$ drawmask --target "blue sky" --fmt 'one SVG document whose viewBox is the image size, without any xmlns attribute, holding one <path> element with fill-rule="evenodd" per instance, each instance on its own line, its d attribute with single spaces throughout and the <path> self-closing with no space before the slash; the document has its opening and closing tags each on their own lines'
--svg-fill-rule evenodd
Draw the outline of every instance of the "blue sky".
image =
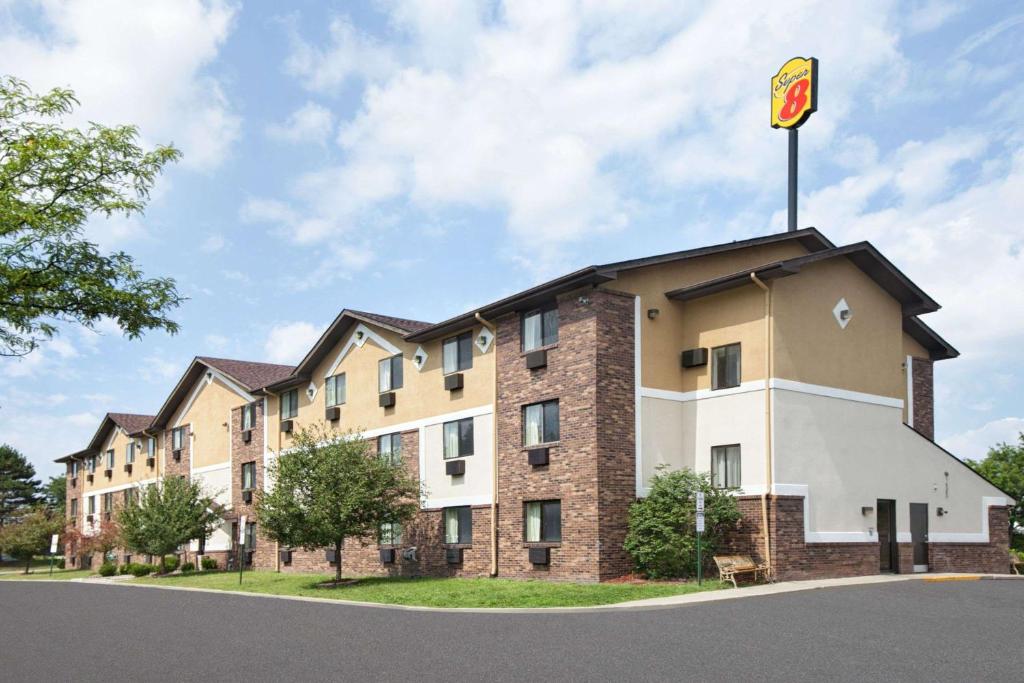
<svg viewBox="0 0 1024 683">
<path fill-rule="evenodd" d="M 801 130 L 800 225 L 817 227 L 838 244 L 869 239 L 945 307 L 925 319 L 964 354 L 937 367 L 937 439 L 964 457 L 1024 430 L 1019 349 L 1024 342 L 1024 52 L 1024 10 L 1016 3 L 777 2 L 744 9 L 734 2 L 579 2 L 456 3 L 446 1 L 239 3 L 190 0 L 46 2 L 0 1 L 0 72 L 25 78 L 37 89 L 69 85 L 83 102 L 75 122 L 136 123 L 149 143 L 175 142 L 185 158 L 162 177 L 146 214 L 136 220 L 92 221 L 87 233 L 106 249 L 126 249 L 150 274 L 174 276 L 189 299 L 177 315 L 183 331 L 128 342 L 108 323 L 91 332 L 72 328 L 28 359 L 0 364 L 0 438 L 25 451 L 43 475 L 57 473 L 51 459 L 82 447 L 106 411 L 153 413 L 195 354 L 284 362 L 298 359 L 342 307 L 436 321 L 577 267 L 784 230 L 786 134 L 768 127 L 768 78 L 792 55 L 818 56 L 820 63 L 819 111 Z"/>
</svg>

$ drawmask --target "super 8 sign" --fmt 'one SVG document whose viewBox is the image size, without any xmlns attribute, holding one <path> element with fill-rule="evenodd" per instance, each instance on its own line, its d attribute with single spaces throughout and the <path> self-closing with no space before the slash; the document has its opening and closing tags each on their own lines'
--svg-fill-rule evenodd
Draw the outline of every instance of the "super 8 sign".
<svg viewBox="0 0 1024 683">
<path fill-rule="evenodd" d="M 806 58 L 797 57 L 786 62 L 776 75 L 772 77 L 771 114 L 771 126 L 775 128 L 796 128 L 803 124 L 817 108 L 817 99 L 818 63 L 816 58 Z"/>
</svg>

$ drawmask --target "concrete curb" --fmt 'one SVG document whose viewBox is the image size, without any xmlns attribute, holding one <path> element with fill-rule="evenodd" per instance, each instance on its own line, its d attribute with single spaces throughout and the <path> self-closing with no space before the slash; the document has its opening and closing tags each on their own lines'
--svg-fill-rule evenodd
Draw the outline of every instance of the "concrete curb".
<svg viewBox="0 0 1024 683">
<path fill-rule="evenodd" d="M 123 579 L 88 578 L 57 580 L 39 579 L 32 583 L 75 583 L 176 591 L 211 593 L 228 596 L 250 597 L 406 611 L 452 613 L 517 614 L 587 613 L 597 611 L 639 611 L 665 609 L 693 604 L 778 595 L 788 593 L 831 588 L 913 581 L 934 582 L 988 580 L 1024 580 L 1024 576 L 969 574 L 912 574 L 908 575 L 885 575 L 786 582 L 712 591 L 701 593 L 633 601 L 586 607 L 492 608 L 446 608 L 389 604 L 316 597 L 281 595 L 244 591 L 233 591 L 204 588 L 134 583 Z"/>
</svg>

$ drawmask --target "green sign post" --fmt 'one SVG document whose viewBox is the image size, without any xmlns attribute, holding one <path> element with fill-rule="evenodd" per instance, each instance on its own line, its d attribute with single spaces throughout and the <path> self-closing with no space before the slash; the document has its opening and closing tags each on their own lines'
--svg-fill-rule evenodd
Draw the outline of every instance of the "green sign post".
<svg viewBox="0 0 1024 683">
<path fill-rule="evenodd" d="M 242 577 L 245 559 L 245 544 L 247 516 L 242 514 L 239 525 L 239 533 L 238 544 L 239 550 L 237 559 L 239 566 L 239 585 L 242 585 Z"/>
</svg>

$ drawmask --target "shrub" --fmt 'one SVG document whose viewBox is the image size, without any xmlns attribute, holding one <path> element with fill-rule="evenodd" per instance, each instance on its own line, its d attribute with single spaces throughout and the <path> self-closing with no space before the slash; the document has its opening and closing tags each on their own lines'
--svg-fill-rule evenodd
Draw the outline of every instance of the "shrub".
<svg viewBox="0 0 1024 683">
<path fill-rule="evenodd" d="M 190 573 L 194 572 L 196 568 L 194 563 L 190 562 L 187 562 L 181 565 L 181 569 L 182 573 Z"/>
<path fill-rule="evenodd" d="M 127 575 L 132 573 L 132 569 L 136 566 L 134 563 L 127 563 L 119 566 L 118 573 L 122 575 Z"/>
<path fill-rule="evenodd" d="M 624 548 L 631 556 L 637 568 L 651 578 L 687 577 L 695 575 L 697 570 L 696 533 L 696 491 L 703 491 L 705 495 L 705 531 L 702 537 L 702 550 L 705 563 L 712 557 L 725 532 L 736 525 L 740 518 L 735 499 L 724 490 L 712 488 L 708 473 L 697 474 L 686 468 L 677 471 L 669 472 L 660 469 L 652 481 L 650 493 L 647 497 L 631 505 Z"/>
<path fill-rule="evenodd" d="M 144 577 L 149 575 L 156 571 L 157 571 L 157 566 L 152 564 L 141 564 L 133 564 L 130 573 L 136 577 Z"/>
<path fill-rule="evenodd" d="M 204 556 L 201 560 L 201 566 L 203 570 L 214 570 L 218 568 L 218 564 L 216 559 L 212 557 L 208 557 Z"/>
<path fill-rule="evenodd" d="M 65 569 L 66 567 L 66 563 L 64 559 L 60 559 L 56 564 L 57 569 Z"/>
<path fill-rule="evenodd" d="M 104 562 L 100 567 L 98 571 L 99 575 L 104 577 L 108 577 L 113 576 L 117 573 L 117 568 L 114 564 Z"/>
<path fill-rule="evenodd" d="M 180 560 L 177 556 L 168 556 L 163 559 L 163 570 L 166 574 L 174 571 L 179 568 Z"/>
</svg>

